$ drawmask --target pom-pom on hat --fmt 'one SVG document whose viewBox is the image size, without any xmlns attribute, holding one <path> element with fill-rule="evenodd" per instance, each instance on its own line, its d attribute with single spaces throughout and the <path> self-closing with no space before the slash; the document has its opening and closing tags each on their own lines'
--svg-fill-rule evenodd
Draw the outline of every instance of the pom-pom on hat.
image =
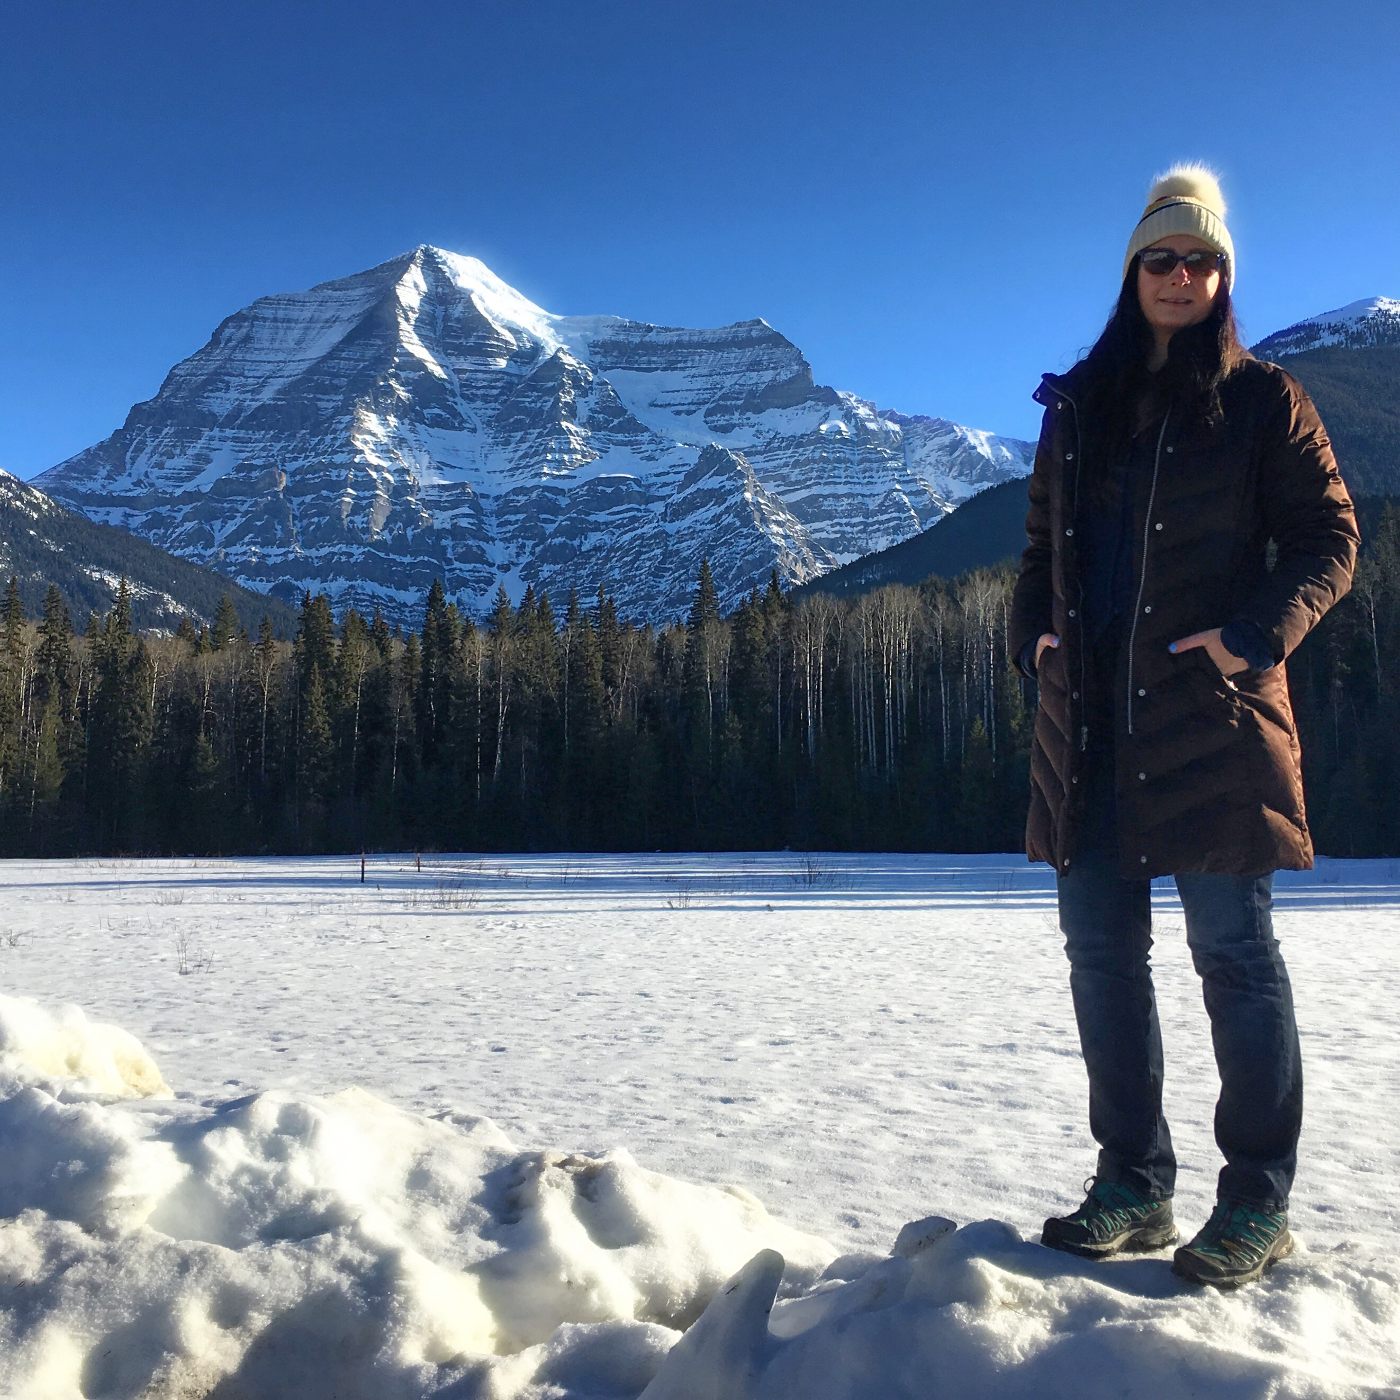
<svg viewBox="0 0 1400 1400">
<path fill-rule="evenodd" d="M 1123 271 L 1125 278 L 1136 253 L 1170 235 L 1193 235 L 1227 256 L 1227 264 L 1223 272 L 1225 284 L 1232 289 L 1235 278 L 1235 250 L 1225 221 L 1226 207 L 1216 174 L 1203 164 L 1178 164 L 1155 180 L 1149 193 L 1146 207 L 1129 240 Z"/>
</svg>

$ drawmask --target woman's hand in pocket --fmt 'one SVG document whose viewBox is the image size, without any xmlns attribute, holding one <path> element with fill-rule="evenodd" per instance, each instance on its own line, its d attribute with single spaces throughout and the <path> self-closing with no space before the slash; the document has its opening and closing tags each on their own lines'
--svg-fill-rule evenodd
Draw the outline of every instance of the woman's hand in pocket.
<svg viewBox="0 0 1400 1400">
<path fill-rule="evenodd" d="M 1037 641 L 1034 660 L 1037 671 L 1038 671 L 1042 655 L 1046 647 L 1058 648 L 1060 644 L 1060 637 L 1056 634 L 1047 632 L 1040 635 Z"/>
<path fill-rule="evenodd" d="M 1221 628 L 1215 628 L 1189 635 L 1169 645 L 1169 651 L 1178 654 L 1196 648 L 1204 648 L 1222 675 L 1228 677 L 1248 669 L 1248 661 L 1228 651 L 1220 642 Z"/>
</svg>

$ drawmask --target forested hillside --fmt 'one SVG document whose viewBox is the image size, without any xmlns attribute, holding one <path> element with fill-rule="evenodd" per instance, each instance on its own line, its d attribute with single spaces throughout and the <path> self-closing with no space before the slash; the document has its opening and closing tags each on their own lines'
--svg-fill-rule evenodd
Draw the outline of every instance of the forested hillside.
<svg viewBox="0 0 1400 1400">
<path fill-rule="evenodd" d="M 562 620 L 531 593 L 514 609 L 503 593 L 484 626 L 463 619 L 434 585 L 419 630 L 403 636 L 350 610 L 337 625 L 325 597 L 304 598 L 295 643 L 277 641 L 266 624 L 250 638 L 227 607 L 211 630 L 163 637 L 137 635 L 124 587 L 110 613 L 76 637 L 56 589 L 36 623 L 11 587 L 0 620 L 0 835 L 5 853 L 580 849 L 872 848 L 953 851 L 1014 850 L 1021 844 L 1033 693 L 1008 664 L 1006 631 L 1012 569 L 978 569 L 953 581 L 881 588 L 849 602 L 818 594 L 793 602 L 774 584 L 722 618 L 707 567 L 701 574 L 687 624 L 658 629 L 621 622 L 610 598 L 571 602 Z M 1338 856 L 1400 853 L 1400 511 L 1390 504 L 1368 538 L 1354 588 L 1289 661 L 1318 851 Z"/>
</svg>

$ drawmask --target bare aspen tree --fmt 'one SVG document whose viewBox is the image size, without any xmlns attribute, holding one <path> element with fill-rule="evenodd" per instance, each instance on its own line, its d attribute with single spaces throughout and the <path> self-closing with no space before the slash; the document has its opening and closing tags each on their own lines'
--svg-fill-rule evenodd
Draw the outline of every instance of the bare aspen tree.
<svg viewBox="0 0 1400 1400">
<path fill-rule="evenodd" d="M 479 807 L 482 794 L 482 760 L 483 726 L 482 719 L 487 653 L 488 635 L 479 629 L 474 628 L 464 636 L 462 643 L 464 664 L 473 684 L 475 703 L 474 750 L 474 796 Z M 497 759 L 499 764 L 499 740 Z"/>
<path fill-rule="evenodd" d="M 1358 560 L 1351 586 L 1351 595 L 1361 610 L 1366 622 L 1366 630 L 1370 641 L 1377 692 L 1382 690 L 1382 676 L 1380 650 L 1378 640 L 1378 610 L 1390 585 L 1378 565 L 1371 558 L 1363 556 Z"/>
<path fill-rule="evenodd" d="M 809 760 L 814 759 L 824 727 L 824 702 L 827 649 L 838 626 L 839 608 L 828 594 L 817 593 L 802 599 L 794 611 L 792 629 L 794 664 L 802 695 L 804 747 Z"/>
</svg>

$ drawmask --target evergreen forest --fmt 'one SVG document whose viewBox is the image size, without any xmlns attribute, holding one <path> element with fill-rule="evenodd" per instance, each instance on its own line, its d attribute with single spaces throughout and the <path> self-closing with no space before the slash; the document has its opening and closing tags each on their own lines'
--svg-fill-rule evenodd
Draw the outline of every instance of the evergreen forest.
<svg viewBox="0 0 1400 1400">
<path fill-rule="evenodd" d="M 1006 566 L 841 599 L 816 592 L 793 601 L 774 580 L 722 617 L 708 567 L 701 569 L 686 622 L 657 628 L 620 620 L 610 597 L 570 598 L 562 616 L 532 590 L 514 607 L 502 589 L 485 621 L 466 619 L 434 584 L 417 631 L 404 635 L 351 610 L 337 621 L 325 596 L 304 596 L 293 642 L 278 639 L 266 617 L 250 633 L 227 597 L 211 625 L 161 635 L 137 631 L 125 583 L 110 610 L 75 629 L 60 589 L 49 585 L 39 617 L 29 617 L 13 579 L 0 606 L 0 853 L 7 855 L 285 853 L 396 851 L 833 849 L 968 852 L 1021 850 L 1035 692 L 1008 660 L 1007 623 L 1014 571 Z M 1288 662 L 1317 851 L 1334 856 L 1400 855 L 1400 510 L 1390 504 L 1367 540 L 1353 588 Z"/>
</svg>

